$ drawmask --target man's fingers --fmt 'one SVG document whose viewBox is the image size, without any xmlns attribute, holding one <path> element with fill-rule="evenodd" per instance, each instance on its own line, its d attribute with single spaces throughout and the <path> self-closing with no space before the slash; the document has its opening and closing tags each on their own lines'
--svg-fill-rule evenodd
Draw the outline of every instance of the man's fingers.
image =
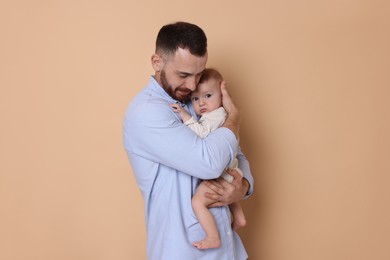
<svg viewBox="0 0 390 260">
<path fill-rule="evenodd" d="M 217 202 L 222 197 L 219 195 L 214 193 L 206 192 L 205 195 L 206 197 Z"/>
<path fill-rule="evenodd" d="M 228 168 L 227 170 L 228 174 L 233 175 L 231 176 L 235 177 L 239 175 L 240 175 L 237 171 L 231 168 Z"/>
<path fill-rule="evenodd" d="M 204 182 L 206 185 L 207 186 L 216 193 L 218 194 L 222 194 L 224 188 L 221 184 L 216 181 L 204 181 Z"/>
<path fill-rule="evenodd" d="M 220 207 L 224 205 L 224 204 L 218 201 L 214 203 L 208 205 L 208 208 L 215 207 Z"/>
<path fill-rule="evenodd" d="M 221 84 L 221 90 L 226 91 L 226 85 L 227 87 L 226 81 L 222 81 Z"/>
<path fill-rule="evenodd" d="M 223 197 L 219 195 L 214 193 L 207 192 L 203 195 L 205 195 L 205 197 L 209 199 L 215 201 L 207 206 L 209 207 L 219 207 L 225 205 L 221 200 L 223 199 Z"/>
<path fill-rule="evenodd" d="M 229 184 L 236 185 L 238 184 L 236 183 L 241 183 L 243 177 L 242 176 L 239 172 L 234 169 L 229 168 L 227 171 L 227 173 L 233 177 L 233 182 Z"/>
</svg>

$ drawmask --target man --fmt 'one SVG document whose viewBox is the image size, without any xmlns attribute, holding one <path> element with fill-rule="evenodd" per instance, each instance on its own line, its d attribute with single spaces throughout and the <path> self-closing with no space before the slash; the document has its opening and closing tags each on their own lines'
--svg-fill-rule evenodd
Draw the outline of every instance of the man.
<svg viewBox="0 0 390 260">
<path fill-rule="evenodd" d="M 195 90 L 207 62 L 207 39 L 202 29 L 190 23 L 179 22 L 163 26 L 157 36 L 155 54 L 152 55 L 151 60 L 155 75 L 150 77 L 147 86 L 136 95 L 128 106 L 123 125 L 123 142 L 138 185 L 144 200 L 145 219 L 147 230 L 147 259 L 179 260 L 218 259 L 246 259 L 247 255 L 239 237 L 232 229 L 228 204 L 240 200 L 253 192 L 253 181 L 248 163 L 241 151 L 238 151 L 239 168 L 243 171 L 244 177 L 234 171 L 229 171 L 235 180 L 230 184 L 219 176 L 234 157 L 236 151 L 239 126 L 239 114 L 225 88 L 222 88 L 223 98 L 223 105 L 228 114 L 225 124 L 204 139 L 200 138 L 181 122 L 180 117 L 171 109 L 170 104 L 178 102 L 195 117 L 195 114 L 190 103 L 186 102 L 188 95 Z M 201 179 L 205 179 L 211 191 L 205 195 L 215 201 L 211 210 L 216 222 L 221 239 L 221 247 L 202 251 L 194 247 L 191 243 L 201 240 L 205 235 L 192 210 L 191 198 Z"/>
</svg>

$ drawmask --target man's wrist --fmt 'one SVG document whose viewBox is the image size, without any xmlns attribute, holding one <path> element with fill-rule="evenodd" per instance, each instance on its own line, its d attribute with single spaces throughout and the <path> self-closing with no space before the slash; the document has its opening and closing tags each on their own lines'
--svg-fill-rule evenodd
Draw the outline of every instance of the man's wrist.
<svg viewBox="0 0 390 260">
<path fill-rule="evenodd" d="M 225 127 L 229 129 L 233 132 L 237 140 L 239 137 L 239 119 L 238 115 L 237 117 L 233 115 L 229 115 L 224 124 L 223 127 Z"/>
<path fill-rule="evenodd" d="M 250 186 L 249 182 L 246 178 L 242 178 L 243 186 L 243 195 L 244 193 L 243 197 L 248 196 L 250 191 Z"/>
</svg>

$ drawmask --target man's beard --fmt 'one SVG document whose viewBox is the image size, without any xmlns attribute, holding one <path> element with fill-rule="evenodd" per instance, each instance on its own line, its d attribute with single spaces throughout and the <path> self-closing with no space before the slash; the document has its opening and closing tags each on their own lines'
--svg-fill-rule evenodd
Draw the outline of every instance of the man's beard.
<svg viewBox="0 0 390 260">
<path fill-rule="evenodd" d="M 176 88 L 174 92 L 173 89 L 173 88 L 168 82 L 166 76 L 165 70 L 162 70 L 160 76 L 162 87 L 168 94 L 170 96 L 174 99 L 180 101 L 180 102 L 184 102 L 187 98 L 188 96 L 191 92 L 187 93 L 189 94 L 185 96 L 180 95 L 176 95 L 176 92 L 181 91 L 179 90 L 185 91 L 189 90 L 185 88 L 185 89 Z"/>
</svg>

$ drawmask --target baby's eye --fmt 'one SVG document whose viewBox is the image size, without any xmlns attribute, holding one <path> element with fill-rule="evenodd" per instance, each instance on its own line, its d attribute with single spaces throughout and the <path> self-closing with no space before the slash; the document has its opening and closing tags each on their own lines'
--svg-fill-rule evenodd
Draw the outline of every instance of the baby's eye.
<svg viewBox="0 0 390 260">
<path fill-rule="evenodd" d="M 209 98 L 213 95 L 209 94 L 206 94 L 205 97 L 207 98 Z"/>
<path fill-rule="evenodd" d="M 198 97 L 193 97 L 190 99 L 194 102 L 198 100 Z"/>
</svg>

